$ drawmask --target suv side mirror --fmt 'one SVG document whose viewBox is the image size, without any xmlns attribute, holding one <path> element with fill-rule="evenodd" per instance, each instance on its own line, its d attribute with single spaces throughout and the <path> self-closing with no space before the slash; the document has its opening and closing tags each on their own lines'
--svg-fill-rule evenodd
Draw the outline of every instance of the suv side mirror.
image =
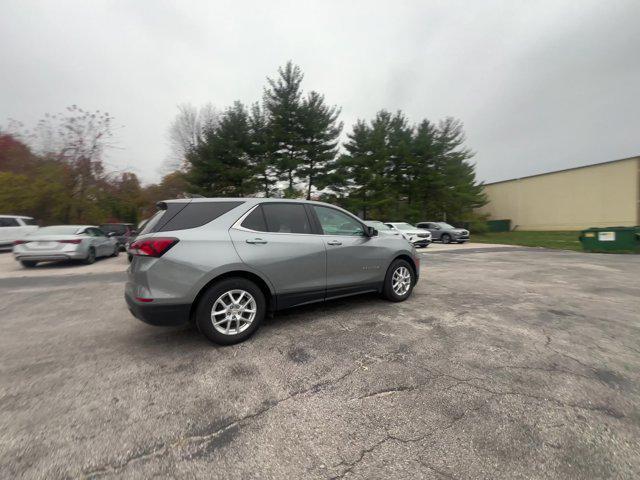
<svg viewBox="0 0 640 480">
<path fill-rule="evenodd" d="M 369 237 L 373 237 L 378 235 L 378 231 L 373 227 L 369 226 L 365 226 L 366 230 L 365 232 L 368 238 Z"/>
</svg>

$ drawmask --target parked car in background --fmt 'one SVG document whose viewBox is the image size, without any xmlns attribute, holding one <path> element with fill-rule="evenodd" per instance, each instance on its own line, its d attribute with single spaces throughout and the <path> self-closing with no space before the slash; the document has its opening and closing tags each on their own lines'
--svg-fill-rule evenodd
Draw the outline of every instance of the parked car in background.
<svg viewBox="0 0 640 480">
<path fill-rule="evenodd" d="M 135 236 L 130 237 L 125 245 L 125 250 L 127 254 L 127 258 L 129 262 L 131 262 L 133 257 L 129 250 L 130 250 L 130 245 L 136 240 L 138 232 L 143 232 L 144 228 L 150 219 L 148 218 L 147 218 L 138 223 L 136 234 Z"/>
<path fill-rule="evenodd" d="M 426 247 L 430 244 L 432 239 L 431 234 L 429 231 L 418 228 L 415 226 L 405 222 L 385 222 L 386 225 L 398 232 L 408 240 L 416 247 Z"/>
<path fill-rule="evenodd" d="M 124 251 L 126 250 L 126 246 L 137 234 L 134 224 L 128 223 L 108 223 L 100 225 L 100 229 L 108 235 L 111 234 L 116 240 L 120 249 Z"/>
<path fill-rule="evenodd" d="M 33 217 L 13 215 L 0 215 L 0 249 L 11 249 L 14 241 L 36 231 L 38 227 Z"/>
<path fill-rule="evenodd" d="M 128 270 L 125 297 L 132 315 L 152 325 L 178 325 L 193 321 L 207 338 L 215 343 L 230 344 L 245 340 L 254 333 L 267 313 L 290 307 L 368 292 L 378 292 L 394 302 L 407 300 L 419 277 L 419 257 L 414 248 L 399 236 L 379 235 L 355 216 L 337 207 L 319 202 L 261 198 L 217 199 L 194 198 L 159 202 L 159 210 L 129 249 L 134 258 Z"/>
<path fill-rule="evenodd" d="M 96 226 L 86 225 L 60 225 L 40 228 L 37 232 L 28 235 L 19 240 L 14 241 L 13 252 L 15 259 L 28 268 L 36 266 L 38 262 L 64 260 L 80 260 L 88 264 L 95 262 L 96 258 L 106 256 L 116 256 L 120 253 L 116 239 L 108 236 Z"/>
<path fill-rule="evenodd" d="M 431 232 L 433 241 L 439 240 L 446 244 L 453 242 L 462 243 L 469 241 L 470 237 L 469 231 L 464 229 L 454 227 L 444 222 L 421 222 L 416 225 Z"/>
<path fill-rule="evenodd" d="M 365 225 L 375 228 L 381 235 L 386 235 L 401 236 L 401 234 L 396 230 L 388 226 L 380 221 L 364 221 Z"/>
</svg>

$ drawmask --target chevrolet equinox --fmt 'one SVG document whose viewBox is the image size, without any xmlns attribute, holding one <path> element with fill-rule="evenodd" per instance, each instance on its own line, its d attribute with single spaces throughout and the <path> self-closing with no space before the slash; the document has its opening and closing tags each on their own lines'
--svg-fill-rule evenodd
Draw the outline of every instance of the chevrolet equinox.
<svg viewBox="0 0 640 480">
<path fill-rule="evenodd" d="M 376 230 L 345 210 L 321 202 L 259 198 L 228 199 L 195 198 L 164 201 L 158 204 L 159 210 L 150 220 L 130 248 L 133 259 L 129 267 L 125 295 L 130 310 L 135 317 L 152 325 L 178 325 L 191 322 L 213 343 L 230 344 L 245 340 L 255 332 L 267 313 L 295 306 L 368 292 L 378 292 L 391 301 L 399 302 L 409 298 L 419 274 L 419 259 L 413 246 L 401 236 L 378 235 Z"/>
</svg>

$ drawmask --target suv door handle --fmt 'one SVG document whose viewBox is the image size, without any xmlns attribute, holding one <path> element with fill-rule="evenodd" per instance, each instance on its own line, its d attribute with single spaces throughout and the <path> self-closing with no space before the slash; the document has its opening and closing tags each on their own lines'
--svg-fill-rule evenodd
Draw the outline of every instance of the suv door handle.
<svg viewBox="0 0 640 480">
<path fill-rule="evenodd" d="M 252 239 L 248 239 L 247 238 L 246 243 L 253 244 L 266 244 L 267 242 L 267 241 L 261 238 L 254 238 Z"/>
<path fill-rule="evenodd" d="M 342 245 L 342 242 L 341 242 L 337 240 L 331 240 L 327 242 L 328 245 L 332 245 L 336 246 L 338 245 Z"/>
</svg>

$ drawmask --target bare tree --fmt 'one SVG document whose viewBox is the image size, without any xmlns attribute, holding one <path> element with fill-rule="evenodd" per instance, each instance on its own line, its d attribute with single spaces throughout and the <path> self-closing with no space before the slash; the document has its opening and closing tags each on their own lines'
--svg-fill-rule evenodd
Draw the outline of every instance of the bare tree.
<svg viewBox="0 0 640 480">
<path fill-rule="evenodd" d="M 189 152 L 197 145 L 201 142 L 206 132 L 214 130 L 219 124 L 220 117 L 219 113 L 212 104 L 209 103 L 198 109 L 191 104 L 182 104 L 178 106 L 178 113 L 169 128 L 168 133 L 170 149 L 170 154 L 163 166 L 163 171 L 168 172 L 179 170 L 184 170 L 186 166 L 186 158 Z"/>
<path fill-rule="evenodd" d="M 68 206 L 64 216 L 65 221 L 82 221 L 96 199 L 96 192 L 100 189 L 105 173 L 103 162 L 103 156 L 106 150 L 114 146 L 113 131 L 113 118 L 108 112 L 89 112 L 73 104 L 63 112 L 56 114 L 46 114 L 33 129 L 20 132 L 18 137 L 25 140 L 35 152 L 43 158 L 63 163 L 67 172 L 65 187 L 70 193 L 73 200 Z"/>
</svg>

